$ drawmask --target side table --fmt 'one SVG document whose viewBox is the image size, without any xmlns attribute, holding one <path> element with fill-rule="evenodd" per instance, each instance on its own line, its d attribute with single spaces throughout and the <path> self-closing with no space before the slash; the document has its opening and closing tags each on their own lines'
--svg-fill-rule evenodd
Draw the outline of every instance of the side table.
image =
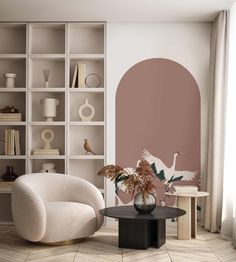
<svg viewBox="0 0 236 262">
<path fill-rule="evenodd" d="M 173 196 L 177 197 L 177 207 L 186 211 L 186 214 L 183 216 L 178 218 L 177 223 L 177 236 L 179 240 L 188 240 L 192 238 L 196 238 L 197 236 L 197 198 L 200 197 L 204 197 L 209 195 L 209 192 L 198 191 L 197 192 L 191 193 L 166 193 L 166 195 Z"/>
</svg>

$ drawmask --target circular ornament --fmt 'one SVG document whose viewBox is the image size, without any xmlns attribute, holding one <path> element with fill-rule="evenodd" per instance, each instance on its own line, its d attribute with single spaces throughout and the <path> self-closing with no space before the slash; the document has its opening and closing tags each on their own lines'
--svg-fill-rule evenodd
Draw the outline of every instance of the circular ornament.
<svg viewBox="0 0 236 262">
<path fill-rule="evenodd" d="M 96 88 L 100 86 L 101 84 L 101 78 L 98 74 L 94 73 L 91 73 L 87 75 L 85 79 L 85 83 L 86 87 L 96 87 Z"/>
<path fill-rule="evenodd" d="M 78 114 L 82 121 L 91 121 L 95 114 L 95 110 L 93 106 L 92 105 L 88 103 L 88 99 L 85 99 L 85 100 L 84 104 L 80 106 L 78 110 Z M 89 113 L 85 115 L 83 112 L 84 110 L 89 111 L 90 111 Z"/>
</svg>

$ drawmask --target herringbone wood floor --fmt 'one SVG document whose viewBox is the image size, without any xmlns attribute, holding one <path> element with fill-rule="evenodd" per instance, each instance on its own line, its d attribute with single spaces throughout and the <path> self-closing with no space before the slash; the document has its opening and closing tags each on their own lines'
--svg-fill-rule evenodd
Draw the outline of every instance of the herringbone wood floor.
<svg viewBox="0 0 236 262">
<path fill-rule="evenodd" d="M 61 247 L 42 246 L 22 240 L 17 234 L 13 226 L 0 226 L 0 262 L 20 262 L 24 261 L 47 262 L 51 261 L 60 262 L 149 262 L 153 261 L 164 262 L 199 262 L 203 261 L 208 262 L 219 261 L 236 262 L 236 251 L 228 241 L 222 240 L 219 234 L 215 234 L 209 233 L 198 227 L 198 239 L 181 241 L 176 239 L 176 223 L 167 222 L 167 239 L 166 244 L 159 249 L 151 248 L 144 251 L 140 250 L 120 249 L 117 246 L 117 225 L 102 228 L 99 232 L 85 241 L 74 245 Z"/>
</svg>

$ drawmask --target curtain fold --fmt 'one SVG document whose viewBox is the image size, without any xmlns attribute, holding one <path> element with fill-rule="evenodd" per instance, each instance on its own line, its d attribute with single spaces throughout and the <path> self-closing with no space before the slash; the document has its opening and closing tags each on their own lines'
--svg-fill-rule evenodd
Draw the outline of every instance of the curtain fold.
<svg viewBox="0 0 236 262">
<path fill-rule="evenodd" d="M 228 80 L 228 92 L 227 96 L 226 119 L 226 127 L 225 150 L 224 177 L 223 184 L 223 198 L 222 219 L 222 223 L 221 234 L 224 238 L 231 239 L 236 249 L 236 187 L 235 157 L 236 139 L 236 4 L 230 9 L 229 34 L 229 47 Z"/>
<path fill-rule="evenodd" d="M 226 11 L 221 11 L 215 20 L 213 24 L 211 43 L 210 68 L 209 75 L 209 102 L 208 119 L 209 123 L 208 132 L 207 159 L 207 172 L 202 189 L 210 193 L 205 202 L 203 209 L 205 211 L 203 224 L 206 229 L 212 232 L 219 232 L 221 224 L 222 203 L 223 185 L 224 140 L 225 120 L 226 92 L 227 55 L 228 43 L 228 34 L 227 25 L 228 15 Z"/>
</svg>

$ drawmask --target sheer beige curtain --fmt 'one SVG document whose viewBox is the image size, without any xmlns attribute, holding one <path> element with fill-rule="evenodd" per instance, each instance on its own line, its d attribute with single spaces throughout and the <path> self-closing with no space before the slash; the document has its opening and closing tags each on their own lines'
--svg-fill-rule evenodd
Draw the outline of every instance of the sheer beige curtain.
<svg viewBox="0 0 236 262">
<path fill-rule="evenodd" d="M 209 121 L 208 136 L 207 173 L 205 177 L 205 182 L 203 179 L 203 190 L 209 192 L 210 196 L 206 198 L 205 207 L 202 209 L 205 211 L 203 224 L 206 229 L 212 232 L 217 232 L 220 230 L 221 222 L 222 204 L 223 182 L 223 163 L 225 118 L 226 82 L 227 64 L 228 34 L 227 25 L 228 15 L 226 11 L 221 11 L 213 23 L 211 43 L 211 48 L 209 90 L 209 115 L 208 117 Z"/>
<path fill-rule="evenodd" d="M 224 168 L 223 191 L 223 198 L 222 221 L 221 234 L 224 238 L 231 239 L 235 248 L 236 248 L 236 182 L 235 160 L 236 138 L 236 4 L 230 9 L 229 34 L 229 51 L 228 80 L 227 102 L 226 111 L 226 124 L 225 155 Z"/>
</svg>

